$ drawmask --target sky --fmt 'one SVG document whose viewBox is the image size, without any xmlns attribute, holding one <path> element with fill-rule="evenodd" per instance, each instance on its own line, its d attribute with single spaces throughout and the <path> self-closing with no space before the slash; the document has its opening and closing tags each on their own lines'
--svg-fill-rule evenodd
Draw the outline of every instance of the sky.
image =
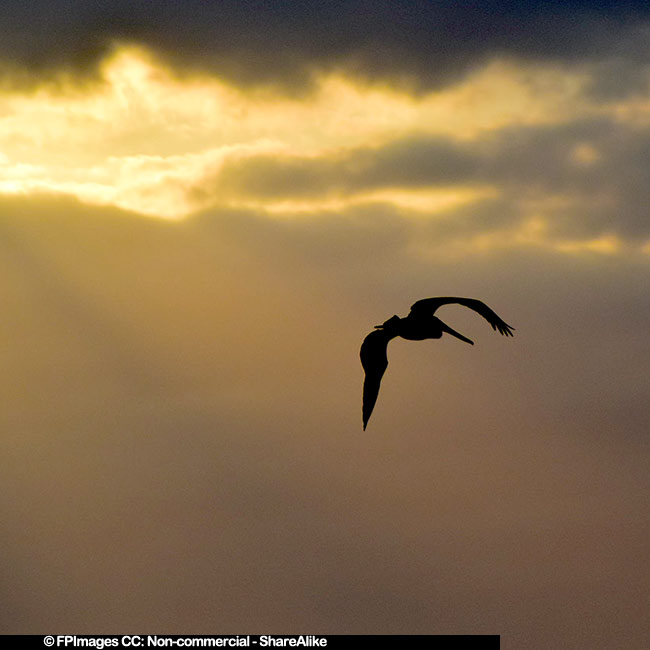
<svg viewBox="0 0 650 650">
<path fill-rule="evenodd" d="M 0 534 L 2 538 L 0 632 L 22 634 L 121 633 L 500 634 L 505 649 L 646 648 L 650 637 L 648 550 L 650 330 L 650 8 L 643 2 L 368 2 L 157 1 L 5 0 L 0 9 L 0 386 Z M 367 431 L 362 431 L 360 343 L 372 327 L 424 297 L 449 295 L 482 299 L 516 330 L 512 339 L 499 336 L 474 312 L 449 304 L 435 314 L 476 343 L 473 348 L 451 337 L 415 343 L 396 338 L 388 347 L 390 365 Z"/>
</svg>

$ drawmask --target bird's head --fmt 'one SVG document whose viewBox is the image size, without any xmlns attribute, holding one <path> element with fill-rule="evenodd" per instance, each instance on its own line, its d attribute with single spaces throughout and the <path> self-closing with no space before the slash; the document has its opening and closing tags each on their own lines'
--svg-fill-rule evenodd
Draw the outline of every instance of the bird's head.
<svg viewBox="0 0 650 650">
<path fill-rule="evenodd" d="M 375 329 L 378 329 L 390 332 L 396 332 L 398 325 L 401 320 L 399 316 L 393 315 L 390 319 L 386 320 L 382 325 L 375 326 Z"/>
</svg>

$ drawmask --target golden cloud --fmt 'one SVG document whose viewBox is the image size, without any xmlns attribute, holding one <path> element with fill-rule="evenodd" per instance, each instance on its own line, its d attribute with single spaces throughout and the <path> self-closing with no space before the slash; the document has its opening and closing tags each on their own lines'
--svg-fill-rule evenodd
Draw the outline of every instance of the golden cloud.
<svg viewBox="0 0 650 650">
<path fill-rule="evenodd" d="M 584 82 L 583 77 L 562 75 L 550 69 L 523 70 L 503 63 L 493 63 L 452 89 L 415 97 L 385 85 L 368 86 L 341 76 L 323 76 L 310 96 L 297 98 L 275 95 L 268 91 L 241 90 L 209 76 L 179 77 L 141 49 L 122 47 L 103 62 L 101 84 L 75 86 L 71 81 L 53 86 L 44 85 L 33 92 L 6 92 L 0 96 L 0 168 L 2 172 L 1 193 L 63 192 L 92 203 L 110 204 L 154 216 L 180 218 L 199 207 L 184 192 L 184 188 L 233 157 L 266 153 L 318 156 L 359 146 L 374 146 L 416 132 L 464 140 L 507 125 L 537 123 L 561 119 L 574 104 Z M 417 203 L 418 197 L 411 197 L 406 202 Z"/>
<path fill-rule="evenodd" d="M 288 96 L 257 88 L 239 88 L 209 75 L 180 76 L 141 48 L 121 47 L 102 62 L 100 82 L 77 84 L 70 77 L 32 90 L 5 90 L 0 96 L 0 193 L 16 195 L 62 193 L 92 204 L 113 206 L 158 218 L 179 219 L 201 210 L 220 208 L 249 210 L 274 218 L 344 212 L 383 203 L 401 214 L 415 217 L 452 216 L 458 208 L 493 200 L 503 194 L 498 182 L 472 177 L 410 183 L 380 178 L 341 182 L 347 175 L 354 178 L 355 151 L 369 158 L 395 143 L 435 138 L 468 151 L 484 151 L 494 134 L 509 130 L 557 125 L 600 114 L 586 97 L 587 72 L 493 60 L 457 85 L 419 96 L 382 84 L 373 85 L 340 75 L 321 76 L 310 95 Z M 524 220 L 506 232 L 497 223 L 491 232 L 473 232 L 467 240 L 477 249 L 530 244 L 530 214 L 523 214 Z M 622 249 L 608 234 L 566 240 L 537 232 L 534 245 L 547 245 L 561 252 L 596 251 L 610 254 Z M 283 191 L 255 194 L 239 176 L 221 172 L 255 168 L 249 163 L 265 159 L 277 168 Z M 574 146 L 569 158 L 577 168 L 589 168 L 602 159 L 598 146 L 586 140 Z M 293 172 L 311 164 L 308 172 L 316 177 L 306 194 Z M 329 168 L 336 183 L 329 187 L 319 174 Z M 611 119 L 623 120 L 621 103 L 611 107 Z M 541 207 L 536 215 L 543 220 L 553 212 Z M 541 203 L 559 198 L 549 193 Z M 218 181 L 206 190 L 211 178 Z M 408 163 L 416 170 L 417 159 Z"/>
</svg>

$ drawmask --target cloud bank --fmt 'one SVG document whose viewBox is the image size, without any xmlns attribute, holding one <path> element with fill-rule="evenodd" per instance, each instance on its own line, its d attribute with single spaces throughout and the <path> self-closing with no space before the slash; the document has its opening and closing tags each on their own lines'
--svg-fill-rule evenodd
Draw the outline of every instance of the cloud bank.
<svg viewBox="0 0 650 650">
<path fill-rule="evenodd" d="M 495 57 L 584 64 L 600 60 L 621 68 L 620 61 L 648 63 L 648 10 L 646 2 L 535 2 L 506 2 L 456 3 L 416 1 L 400 7 L 386 0 L 316 3 L 225 1 L 218 4 L 189 0 L 181 6 L 171 0 L 155 2 L 112 0 L 89 3 L 78 0 L 63 0 L 55 4 L 38 0 L 27 4 L 12 0 L 3 4 L 0 57 L 17 68 L 38 75 L 61 69 L 90 74 L 115 42 L 137 43 L 152 49 L 176 65 L 212 71 L 239 84 L 271 84 L 293 91 L 305 88 L 317 73 L 340 69 L 369 78 L 385 78 L 430 90 L 455 81 L 476 67 Z M 602 89 L 617 93 L 638 85 L 634 75 L 616 75 L 618 81 L 602 84 Z"/>
</svg>

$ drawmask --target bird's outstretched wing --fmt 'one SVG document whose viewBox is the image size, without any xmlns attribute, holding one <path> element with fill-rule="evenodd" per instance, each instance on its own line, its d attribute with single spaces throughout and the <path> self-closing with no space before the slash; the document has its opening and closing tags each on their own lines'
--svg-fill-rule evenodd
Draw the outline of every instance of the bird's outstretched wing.
<svg viewBox="0 0 650 650">
<path fill-rule="evenodd" d="M 513 332 L 514 328 L 501 319 L 498 315 L 483 302 L 475 299 L 456 297 L 437 297 L 419 300 L 412 305 L 409 316 L 431 315 L 441 306 L 447 304 L 458 304 L 470 308 L 487 320 L 494 330 L 506 336 L 513 336 Z"/>
<path fill-rule="evenodd" d="M 388 365 L 387 352 L 387 344 L 392 337 L 382 330 L 378 329 L 367 335 L 362 344 L 360 352 L 361 362 L 365 372 L 363 391 L 362 413 L 363 419 L 363 429 L 365 430 L 378 396 L 381 380 Z"/>
</svg>

